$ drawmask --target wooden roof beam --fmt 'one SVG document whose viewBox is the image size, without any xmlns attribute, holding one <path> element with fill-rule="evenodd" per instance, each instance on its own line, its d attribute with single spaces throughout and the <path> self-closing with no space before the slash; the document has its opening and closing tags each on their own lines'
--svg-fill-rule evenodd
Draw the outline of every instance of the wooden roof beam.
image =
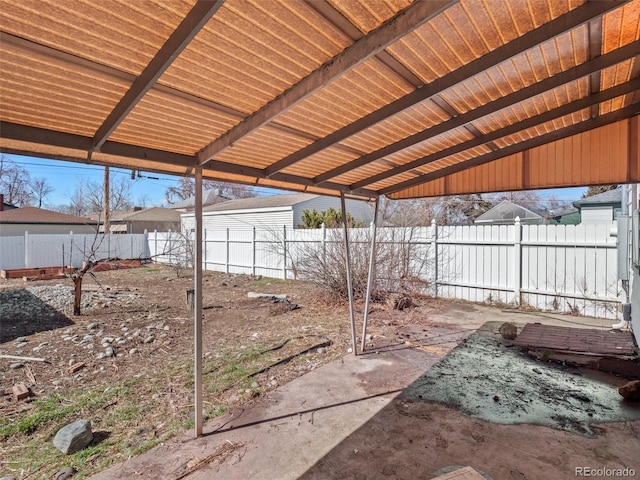
<svg viewBox="0 0 640 480">
<path fill-rule="evenodd" d="M 199 165 L 204 165 L 216 155 L 294 106 L 332 81 L 357 66 L 457 2 L 459 0 L 431 0 L 415 2 L 357 41 L 258 110 L 243 120 L 237 125 L 202 149 L 198 154 Z"/>
<path fill-rule="evenodd" d="M 334 168 L 314 178 L 316 184 L 321 185 L 325 181 L 370 163 L 451 130 L 468 124 L 473 121 L 501 110 L 505 108 L 585 76 L 591 76 L 597 72 L 633 57 L 640 51 L 640 40 L 627 45 L 548 78 L 540 81 L 529 86 L 459 115 L 439 124 L 410 136 Z"/>
<path fill-rule="evenodd" d="M 267 175 L 271 175 L 290 166 L 363 130 L 418 103 L 427 99 L 471 77 L 480 72 L 488 69 L 541 43 L 557 36 L 628 2 L 630 0 L 605 0 L 596 2 L 590 1 L 559 17 L 490 52 L 452 72 L 418 89 L 330 134 L 278 161 L 266 169 Z"/>
<path fill-rule="evenodd" d="M 81 151 L 86 151 L 91 149 L 93 138 L 35 127 L 0 121 L 0 129 L 3 138 L 45 145 L 49 145 Z M 111 141 L 105 141 L 101 149 L 101 153 L 132 159 L 164 163 L 185 168 L 185 171 L 193 169 L 196 161 L 196 156 L 187 155 Z M 219 172 L 256 178 L 257 180 L 266 179 L 263 169 L 217 161 L 212 161 L 207 164 L 207 169 Z M 347 185 L 328 182 L 325 188 L 370 198 L 374 198 L 378 196 L 376 192 L 365 188 L 359 189 L 355 192 Z M 314 187 L 312 179 L 296 175 L 278 174 L 272 180 L 297 184 L 308 187 Z M 12 150 L 6 152 L 25 155 L 34 155 L 33 152 Z M 56 159 L 79 161 L 62 155 L 56 155 Z M 89 163 L 104 164 L 103 162 L 93 160 Z"/>
<path fill-rule="evenodd" d="M 434 153 L 364 179 L 353 184 L 352 188 L 357 189 L 397 175 L 464 151 L 536 126 L 555 119 L 592 106 L 604 101 L 612 99 L 640 89 L 640 77 L 630 81 L 550 110 L 499 129 L 485 133 L 482 137 L 474 138 Z"/>
<path fill-rule="evenodd" d="M 93 141 L 93 150 L 99 150 L 113 132 L 135 106 L 191 41 L 223 4 L 223 0 L 197 2 L 170 36 L 154 57 L 135 80 L 129 89 L 95 133 Z"/>
<path fill-rule="evenodd" d="M 93 138 L 89 137 L 8 122 L 0 120 L 0 129 L 3 138 L 84 151 L 92 150 Z M 161 162 L 191 169 L 195 163 L 195 156 L 186 155 L 111 141 L 105 141 L 101 149 L 101 153 L 108 154 L 136 159 Z"/>
</svg>

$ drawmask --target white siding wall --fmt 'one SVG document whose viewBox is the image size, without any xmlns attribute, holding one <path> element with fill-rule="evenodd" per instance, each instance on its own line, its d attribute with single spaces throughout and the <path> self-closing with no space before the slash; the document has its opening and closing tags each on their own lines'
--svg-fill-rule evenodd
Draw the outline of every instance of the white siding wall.
<svg viewBox="0 0 640 480">
<path fill-rule="evenodd" d="M 613 208 L 609 206 L 605 207 L 585 207 L 581 208 L 581 224 L 610 224 L 613 220 Z"/>
<path fill-rule="evenodd" d="M 291 207 L 272 209 L 251 210 L 243 213 L 203 212 L 203 229 L 207 229 L 224 230 L 228 228 L 231 230 L 250 230 L 254 227 L 267 230 L 275 228 L 279 229 L 286 225 L 288 227 L 293 227 L 292 218 L 293 212 Z M 195 215 L 191 213 L 182 216 L 183 231 L 191 231 L 195 226 Z"/>
<path fill-rule="evenodd" d="M 293 220 L 292 227 L 297 228 L 302 222 L 302 217 L 304 210 L 315 210 L 319 212 L 333 208 L 339 211 L 341 210 L 340 198 L 321 196 L 298 204 L 293 207 Z M 350 199 L 346 199 L 346 208 L 348 213 L 356 220 L 362 221 L 367 225 L 372 221 L 373 213 L 373 204 L 369 205 L 367 202 L 354 200 Z"/>
</svg>

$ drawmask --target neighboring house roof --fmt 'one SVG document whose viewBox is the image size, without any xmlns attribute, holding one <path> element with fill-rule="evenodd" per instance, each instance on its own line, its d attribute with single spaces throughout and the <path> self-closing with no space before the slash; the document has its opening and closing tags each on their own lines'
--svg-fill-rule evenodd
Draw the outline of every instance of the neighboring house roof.
<svg viewBox="0 0 640 480">
<path fill-rule="evenodd" d="M 97 221 L 84 217 L 79 217 L 58 212 L 43 209 L 35 207 L 23 207 L 9 210 L 0 211 L 0 223 L 11 224 L 76 224 L 80 225 L 95 224 Z"/>
<path fill-rule="evenodd" d="M 148 209 L 139 209 L 124 211 L 114 211 L 110 213 L 110 219 L 111 223 L 118 222 L 132 221 L 171 222 L 180 222 L 180 214 L 181 213 L 169 208 L 157 207 L 153 207 Z M 103 222 L 103 214 L 102 212 L 89 214 L 90 218 Z"/>
<path fill-rule="evenodd" d="M 304 193 L 292 194 L 274 195 L 231 200 L 215 205 L 213 205 L 203 208 L 203 212 L 215 212 L 237 210 L 249 210 L 266 208 L 291 207 L 297 204 L 319 197 L 320 195 Z"/>
<path fill-rule="evenodd" d="M 219 189 L 210 189 L 203 192 L 203 200 L 202 202 L 203 206 L 212 205 L 228 201 L 229 198 L 219 195 Z M 178 202 L 169 206 L 170 209 L 185 209 L 194 208 L 195 204 L 195 196 L 192 196 L 180 202 Z"/>
<path fill-rule="evenodd" d="M 617 189 L 607 191 L 602 193 L 581 199 L 573 202 L 574 206 L 579 209 L 585 206 L 594 206 L 598 205 L 605 206 L 620 206 L 622 202 L 622 192 L 620 188 L 615 188 Z"/>
<path fill-rule="evenodd" d="M 3 203 L 3 207 L 1 211 L 8 210 L 16 209 L 19 208 L 11 204 L 4 202 Z"/>
<path fill-rule="evenodd" d="M 503 199 L 503 201 L 478 217 L 474 223 L 513 223 L 516 217 L 520 218 L 521 222 L 528 222 L 541 220 L 542 216 L 526 208 Z"/>
<path fill-rule="evenodd" d="M 180 213 L 172 209 L 159 207 L 152 207 L 152 208 L 130 212 L 120 212 L 119 218 L 112 217 L 111 221 L 128 221 L 167 222 L 180 222 Z"/>
</svg>

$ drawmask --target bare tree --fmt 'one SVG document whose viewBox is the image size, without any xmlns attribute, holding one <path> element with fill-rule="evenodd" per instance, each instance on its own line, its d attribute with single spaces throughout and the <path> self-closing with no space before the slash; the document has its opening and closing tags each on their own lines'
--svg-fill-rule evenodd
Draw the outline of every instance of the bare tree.
<svg viewBox="0 0 640 480">
<path fill-rule="evenodd" d="M 32 200 L 32 193 L 30 185 L 30 176 L 27 170 L 17 164 L 8 157 L 4 155 L 0 155 L 0 192 L 3 193 L 6 202 L 20 207 L 30 205 Z"/>
<path fill-rule="evenodd" d="M 41 209 L 44 198 L 54 191 L 53 186 L 49 183 L 47 179 L 43 177 L 34 178 L 31 182 L 31 186 L 32 196 L 34 200 L 37 205 Z"/>
<path fill-rule="evenodd" d="M 103 208 L 103 188 L 102 183 L 89 181 L 86 179 L 81 179 L 77 184 L 70 198 L 70 203 L 67 210 L 69 213 L 80 216 L 86 215 L 97 212 L 102 212 Z M 133 208 L 133 197 L 131 185 L 128 179 L 123 177 L 117 177 L 110 182 L 109 196 L 110 198 L 110 211 L 127 210 Z"/>
<path fill-rule="evenodd" d="M 221 196 L 232 198 L 246 198 L 256 196 L 256 191 L 252 186 L 248 185 L 235 184 L 219 181 L 203 180 L 203 190 L 218 189 Z M 181 177 L 177 185 L 168 187 L 165 193 L 165 197 L 168 204 L 174 204 L 192 197 L 195 195 L 195 183 L 194 179 L 187 177 Z"/>
<path fill-rule="evenodd" d="M 586 198 L 594 195 L 617 189 L 619 185 L 615 184 L 609 185 L 603 185 L 589 186 L 585 192 L 582 196 L 582 198 Z"/>
<path fill-rule="evenodd" d="M 396 201 L 385 199 L 382 204 L 382 217 L 386 225 L 409 227 L 423 225 L 429 225 L 433 219 L 439 224 L 457 225 L 462 224 L 471 224 L 479 216 L 493 206 L 494 202 L 478 194 L 400 200 Z"/>
</svg>

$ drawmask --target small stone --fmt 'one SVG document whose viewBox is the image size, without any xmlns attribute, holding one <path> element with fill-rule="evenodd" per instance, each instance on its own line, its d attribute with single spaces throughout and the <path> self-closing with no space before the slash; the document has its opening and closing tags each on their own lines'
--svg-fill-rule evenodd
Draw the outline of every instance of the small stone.
<svg viewBox="0 0 640 480">
<path fill-rule="evenodd" d="M 208 421 L 209 416 L 208 412 L 203 407 L 202 412 L 202 419 L 206 421 L 207 419 Z M 192 411 L 189 416 L 190 420 L 195 421 L 195 412 Z"/>
<path fill-rule="evenodd" d="M 495 402 L 499 402 L 500 399 L 498 395 L 494 395 L 493 397 L 493 401 Z"/>
<path fill-rule="evenodd" d="M 259 383 L 258 382 L 254 382 L 251 384 L 251 388 L 257 388 L 259 387 Z"/>
<path fill-rule="evenodd" d="M 109 344 L 113 342 L 114 340 L 113 338 L 109 337 L 105 337 L 100 341 L 103 343 L 109 343 Z"/>
<path fill-rule="evenodd" d="M 325 353 L 325 348 L 321 347 L 320 347 L 316 350 L 318 354 L 321 354 Z"/>
<path fill-rule="evenodd" d="M 140 350 L 136 348 L 133 348 L 129 350 L 129 355 L 133 355 L 140 352 Z"/>
<path fill-rule="evenodd" d="M 107 357 L 111 357 L 115 356 L 115 352 L 113 348 L 113 347 L 110 346 L 105 349 L 105 356 Z"/>
<path fill-rule="evenodd" d="M 171 328 L 167 325 L 166 324 L 163 328 L 165 331 L 169 331 L 170 329 Z"/>
<path fill-rule="evenodd" d="M 73 454 L 83 449 L 90 444 L 93 439 L 90 422 L 86 420 L 80 420 L 65 426 L 58 431 L 55 436 L 53 442 L 54 446 L 64 454 Z"/>
<path fill-rule="evenodd" d="M 98 359 L 102 359 L 105 358 L 105 353 L 101 352 L 96 355 L 97 360 Z"/>
<path fill-rule="evenodd" d="M 87 325 L 87 330 L 91 331 L 92 330 L 96 329 L 99 326 L 98 323 L 94 322 Z"/>
<path fill-rule="evenodd" d="M 347 353 L 352 353 L 353 351 L 353 349 L 352 348 L 348 348 Z"/>
<path fill-rule="evenodd" d="M 147 344 L 153 342 L 155 339 L 156 338 L 152 335 L 150 335 L 144 339 L 143 342 L 145 344 Z"/>
<path fill-rule="evenodd" d="M 18 343 L 26 343 L 28 341 L 26 337 L 22 336 L 15 339 L 15 342 Z"/>
<path fill-rule="evenodd" d="M 11 363 L 9 366 L 9 368 L 13 370 L 24 367 L 24 364 L 22 363 L 17 362 L 15 363 Z"/>
<path fill-rule="evenodd" d="M 130 329 L 129 328 L 125 326 L 121 328 L 121 329 L 122 332 L 126 332 Z"/>
<path fill-rule="evenodd" d="M 627 400 L 636 401 L 640 400 L 640 380 L 635 380 L 627 383 L 618 389 L 620 395 Z"/>
<path fill-rule="evenodd" d="M 65 467 L 60 470 L 53 476 L 53 480 L 66 480 L 70 478 L 78 472 L 72 467 Z"/>
<path fill-rule="evenodd" d="M 499 332 L 503 339 L 510 340 L 514 340 L 517 336 L 517 328 L 515 324 L 510 322 L 504 322 L 499 328 Z"/>
</svg>

